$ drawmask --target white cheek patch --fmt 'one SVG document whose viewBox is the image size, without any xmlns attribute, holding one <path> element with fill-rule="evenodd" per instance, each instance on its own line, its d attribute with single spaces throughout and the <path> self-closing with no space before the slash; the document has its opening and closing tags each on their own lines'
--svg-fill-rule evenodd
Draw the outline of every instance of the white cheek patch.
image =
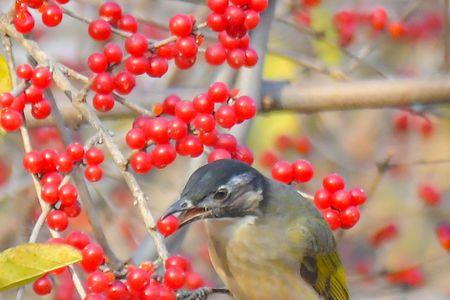
<svg viewBox="0 0 450 300">
<path fill-rule="evenodd" d="M 257 209 L 259 205 L 259 203 L 262 199 L 262 190 L 254 190 L 250 188 L 245 188 L 246 185 L 249 185 L 254 178 L 251 174 L 242 174 L 232 178 L 226 185 L 229 190 L 236 191 L 244 191 L 235 197 L 234 205 L 238 206 L 242 209 L 253 211 Z"/>
</svg>

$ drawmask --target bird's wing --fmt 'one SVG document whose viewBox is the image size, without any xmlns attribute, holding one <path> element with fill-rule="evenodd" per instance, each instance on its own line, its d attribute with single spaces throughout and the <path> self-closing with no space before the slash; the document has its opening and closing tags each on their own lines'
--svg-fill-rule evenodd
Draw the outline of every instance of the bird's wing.
<svg viewBox="0 0 450 300">
<path fill-rule="evenodd" d="M 316 218 L 308 218 L 300 227 L 302 246 L 302 255 L 300 259 L 300 274 L 303 280 L 310 284 L 316 291 L 320 295 L 325 299 L 330 300 L 345 300 L 349 299 L 346 281 L 345 271 L 337 251 L 333 235 L 328 226 L 322 219 Z"/>
</svg>

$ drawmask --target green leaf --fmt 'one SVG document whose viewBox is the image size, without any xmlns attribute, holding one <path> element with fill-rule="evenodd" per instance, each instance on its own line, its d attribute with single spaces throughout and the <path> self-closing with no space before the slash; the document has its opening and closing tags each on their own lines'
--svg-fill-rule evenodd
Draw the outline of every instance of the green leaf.
<svg viewBox="0 0 450 300">
<path fill-rule="evenodd" d="M 62 244 L 41 244 L 29 243 L 8 249 L 0 253 L 0 291 L 8 289 L 16 288 L 31 282 L 37 279 L 43 275 L 51 271 L 80 261 L 82 257 L 80 251 L 68 245 Z"/>
<path fill-rule="evenodd" d="M 0 93 L 6 92 L 11 90 L 12 88 L 11 76 L 9 70 L 8 65 L 4 57 L 0 54 Z"/>
</svg>

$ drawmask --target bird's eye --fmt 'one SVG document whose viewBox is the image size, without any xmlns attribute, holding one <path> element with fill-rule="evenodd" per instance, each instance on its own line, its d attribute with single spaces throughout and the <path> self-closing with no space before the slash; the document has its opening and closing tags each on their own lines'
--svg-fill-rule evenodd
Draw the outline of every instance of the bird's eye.
<svg viewBox="0 0 450 300">
<path fill-rule="evenodd" d="M 219 188 L 215 193 L 213 197 L 215 198 L 213 199 L 219 200 L 223 200 L 227 198 L 229 193 L 227 189 L 223 188 Z"/>
</svg>

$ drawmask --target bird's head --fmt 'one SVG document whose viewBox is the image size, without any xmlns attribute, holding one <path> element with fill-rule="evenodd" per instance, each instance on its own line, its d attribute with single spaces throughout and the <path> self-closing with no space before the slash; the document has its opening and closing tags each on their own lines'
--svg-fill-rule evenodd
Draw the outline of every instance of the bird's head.
<svg viewBox="0 0 450 300">
<path fill-rule="evenodd" d="M 253 168 L 246 164 L 233 160 L 224 159 L 205 165 L 194 172 L 189 179 L 178 200 L 169 207 L 162 218 L 172 215 L 177 216 L 180 222 L 180 226 L 187 224 L 200 219 L 227 218 L 235 218 L 250 215 L 257 215 L 261 214 L 261 203 L 263 199 L 263 194 L 265 179 L 263 175 Z"/>
</svg>

